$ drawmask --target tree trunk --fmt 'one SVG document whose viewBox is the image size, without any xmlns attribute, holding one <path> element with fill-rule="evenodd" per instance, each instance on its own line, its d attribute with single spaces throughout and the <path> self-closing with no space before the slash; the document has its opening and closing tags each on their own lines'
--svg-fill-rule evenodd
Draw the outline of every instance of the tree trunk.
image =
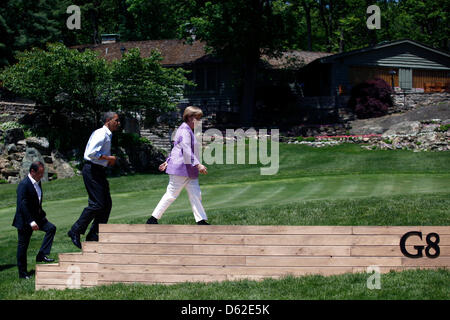
<svg viewBox="0 0 450 320">
<path fill-rule="evenodd" d="M 311 14 L 311 7 L 306 2 L 306 0 L 302 0 L 302 5 L 305 11 L 307 28 L 307 39 L 308 51 L 312 51 L 312 41 Z"/>
<path fill-rule="evenodd" d="M 247 57 L 246 62 L 244 68 L 244 72 L 243 95 L 242 99 L 240 117 L 242 126 L 247 127 L 252 125 L 254 113 L 255 97 L 256 79 L 258 58 L 252 57 Z"/>
<path fill-rule="evenodd" d="M 325 8 L 323 1 L 321 0 L 319 2 L 319 13 L 322 23 L 323 27 L 325 31 L 325 35 L 327 43 L 327 52 L 331 52 L 331 35 L 329 31 L 329 27 L 327 23 L 327 19 L 325 15 L 324 6 Z"/>
<path fill-rule="evenodd" d="M 93 34 L 92 33 L 93 38 L 93 42 L 94 44 L 98 44 L 100 43 L 98 35 L 98 18 L 94 10 L 90 10 L 90 16 L 92 24 Z"/>
<path fill-rule="evenodd" d="M 340 30 L 339 48 L 339 53 L 340 53 L 344 52 L 345 48 L 344 31 L 342 30 Z"/>
<path fill-rule="evenodd" d="M 371 30 L 367 28 L 368 36 L 369 47 L 370 46 L 375 46 L 377 44 L 377 40 L 376 29 Z M 373 0 L 366 0 L 366 5 L 367 7 L 371 5 L 372 1 Z"/>
</svg>

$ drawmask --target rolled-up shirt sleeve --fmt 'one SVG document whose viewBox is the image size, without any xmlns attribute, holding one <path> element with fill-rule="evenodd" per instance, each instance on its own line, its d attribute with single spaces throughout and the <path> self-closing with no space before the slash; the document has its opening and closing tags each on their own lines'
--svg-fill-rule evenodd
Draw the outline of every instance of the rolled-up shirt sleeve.
<svg viewBox="0 0 450 320">
<path fill-rule="evenodd" d="M 104 135 L 100 134 L 100 132 L 93 134 L 91 138 L 88 143 L 85 154 L 87 157 L 93 160 L 97 160 L 103 155 L 104 155 L 101 151 L 102 148 L 104 143 Z"/>
</svg>

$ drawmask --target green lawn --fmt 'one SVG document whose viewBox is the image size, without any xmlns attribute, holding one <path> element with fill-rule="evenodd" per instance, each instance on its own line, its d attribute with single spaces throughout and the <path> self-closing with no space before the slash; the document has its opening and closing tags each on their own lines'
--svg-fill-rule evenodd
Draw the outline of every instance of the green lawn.
<svg viewBox="0 0 450 320">
<path fill-rule="evenodd" d="M 258 165 L 208 165 L 209 175 L 200 177 L 203 200 L 210 222 L 217 225 L 237 224 L 244 225 L 450 225 L 450 152 L 414 152 L 402 150 L 368 151 L 349 144 L 318 149 L 299 145 L 280 144 L 280 168 L 278 174 L 271 176 L 261 176 Z M 158 297 L 164 299 L 448 299 L 450 274 L 448 270 L 413 270 L 382 275 L 382 290 L 370 290 L 366 288 L 367 274 L 351 274 L 331 277 L 311 276 L 261 281 L 240 281 L 208 284 L 198 283 L 185 283 L 168 287 L 160 285 L 120 285 L 78 290 L 34 292 L 34 281 L 18 281 L 15 256 L 17 235 L 11 224 L 15 209 L 15 185 L 0 185 L 0 299 L 154 299 Z M 109 223 L 145 223 L 165 190 L 168 180 L 165 174 L 110 178 L 113 206 Z M 65 234 L 87 203 L 87 197 L 81 177 L 44 183 L 44 206 L 49 218 L 58 228 L 51 256 L 57 258 L 57 253 L 78 251 Z M 159 221 L 165 224 L 195 224 L 185 190 Z M 38 249 L 44 233 L 37 233 L 33 236 L 28 253 L 29 269 L 34 269 L 34 254 Z"/>
</svg>

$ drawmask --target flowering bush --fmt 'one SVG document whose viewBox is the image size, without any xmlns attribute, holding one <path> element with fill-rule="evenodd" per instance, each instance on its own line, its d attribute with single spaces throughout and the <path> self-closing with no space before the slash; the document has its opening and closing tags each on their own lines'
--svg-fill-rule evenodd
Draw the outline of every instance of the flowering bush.
<svg viewBox="0 0 450 320">
<path fill-rule="evenodd" d="M 348 103 L 348 107 L 353 110 L 357 117 L 362 119 L 382 116 L 387 114 L 388 108 L 393 106 L 393 101 L 391 95 L 393 92 L 391 86 L 381 79 L 372 79 L 374 80 L 369 80 L 352 87 L 351 96 Z"/>
</svg>

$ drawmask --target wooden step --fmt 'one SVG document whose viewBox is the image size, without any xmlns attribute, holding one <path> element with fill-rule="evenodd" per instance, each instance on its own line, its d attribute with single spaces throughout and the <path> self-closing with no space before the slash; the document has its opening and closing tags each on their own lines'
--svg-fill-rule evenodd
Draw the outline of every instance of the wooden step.
<svg viewBox="0 0 450 320">
<path fill-rule="evenodd" d="M 99 242 L 83 242 L 81 252 L 59 254 L 59 264 L 37 265 L 36 270 L 36 289 L 49 289 L 80 288 L 113 283 L 132 283 L 137 282 L 149 284 L 157 283 L 170 284 L 182 282 L 204 282 L 246 279 L 259 280 L 269 277 L 275 279 L 288 275 L 300 276 L 310 274 L 329 275 L 356 272 L 365 272 L 369 266 L 378 266 L 381 272 L 397 271 L 418 268 L 448 268 L 450 264 L 450 226 L 249 226 L 145 225 L 115 224 L 100 224 Z M 414 234 L 405 241 L 405 248 L 411 255 L 421 251 L 423 256 L 419 258 L 406 257 L 400 248 L 400 239 L 407 233 L 412 231 L 421 232 L 422 238 Z M 432 258 L 436 253 L 436 237 L 426 238 L 431 233 L 438 233 L 440 256 Z"/>
<path fill-rule="evenodd" d="M 108 233 L 134 233 L 179 234 L 190 234 L 194 233 L 203 234 L 244 234 L 248 235 L 255 234 L 265 234 L 269 235 L 284 234 L 327 234 L 352 234 L 352 227 L 342 226 L 261 226 L 225 225 L 211 225 L 207 226 L 189 225 L 160 225 L 138 224 L 99 224 L 99 231 L 101 234 Z"/>
<path fill-rule="evenodd" d="M 131 243 L 127 244 L 123 243 L 101 243 L 98 252 L 102 254 L 157 254 L 179 254 L 202 255 L 250 255 L 299 256 L 351 256 L 351 246 L 345 246 L 277 246 L 269 245 L 265 246 L 261 245 L 257 246 L 247 245 L 249 246 L 237 245 L 213 245 L 167 244 L 141 244 Z M 398 254 L 402 253 L 398 249 Z M 397 245 L 391 248 L 397 248 Z"/>
<path fill-rule="evenodd" d="M 86 252 L 77 253 L 79 252 L 75 253 L 67 253 L 59 254 L 59 262 L 98 262 L 98 254 L 95 252 Z"/>
<path fill-rule="evenodd" d="M 400 244 L 401 234 L 375 235 L 335 235 L 331 234 L 327 235 L 323 234 L 293 235 L 265 235 L 221 234 L 165 234 L 143 233 L 102 233 L 99 237 L 101 243 L 112 243 L 173 244 L 179 244 L 210 245 L 214 244 L 227 245 L 274 245 L 283 246 L 288 239 L 290 245 L 323 246 L 342 246 L 387 245 L 391 246 Z M 419 245 L 425 242 L 417 237 L 412 237 L 407 244 L 414 245 Z M 444 243 L 450 243 L 450 235 L 440 235 L 440 241 Z"/>
<path fill-rule="evenodd" d="M 82 251 L 83 253 L 92 252 L 97 252 L 99 246 L 98 242 L 88 241 L 90 242 L 82 242 Z"/>
</svg>

